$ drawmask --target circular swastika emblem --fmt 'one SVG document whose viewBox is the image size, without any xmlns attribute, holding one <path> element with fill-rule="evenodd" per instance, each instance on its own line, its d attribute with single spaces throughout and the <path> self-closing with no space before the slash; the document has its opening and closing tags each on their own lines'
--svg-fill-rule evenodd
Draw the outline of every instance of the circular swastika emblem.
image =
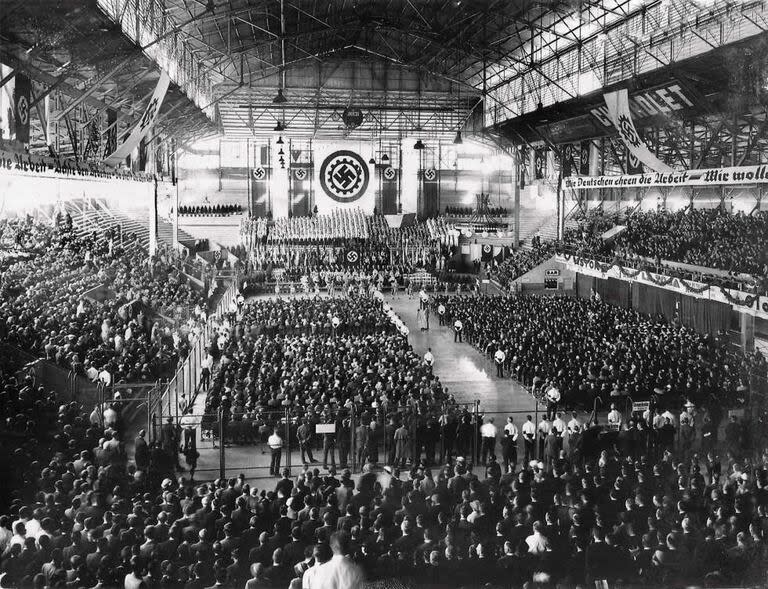
<svg viewBox="0 0 768 589">
<path fill-rule="evenodd" d="M 351 250 L 347 252 L 346 257 L 348 262 L 353 263 L 357 263 L 359 259 L 359 255 L 356 251 L 352 250 Z"/>
<path fill-rule="evenodd" d="M 266 170 L 262 167 L 258 167 L 253 170 L 253 177 L 257 180 L 262 180 L 266 178 Z"/>
<path fill-rule="evenodd" d="M 384 169 L 384 173 L 383 174 L 385 179 L 389 180 L 393 180 L 396 176 L 396 172 L 393 167 L 389 166 Z"/>
<path fill-rule="evenodd" d="M 307 176 L 307 170 L 304 168 L 296 168 L 294 172 L 295 178 L 300 181 L 304 180 Z"/>
<path fill-rule="evenodd" d="M 17 110 L 17 114 L 20 124 L 26 125 L 29 119 L 29 105 L 28 100 L 26 96 L 22 96 L 18 99 Z"/>
<path fill-rule="evenodd" d="M 319 173 L 320 183 L 325 193 L 333 200 L 343 203 L 349 203 L 358 200 L 366 191 L 369 181 L 369 173 L 368 166 L 359 155 L 351 151 L 342 150 L 332 153 L 322 163 Z"/>
<path fill-rule="evenodd" d="M 492 250 L 492 246 L 488 244 L 484 244 L 486 245 L 483 245 L 483 251 L 486 253 L 490 253 Z"/>
<path fill-rule="evenodd" d="M 434 168 L 429 168 L 424 171 L 424 178 L 429 181 L 435 180 L 436 176 L 436 172 Z"/>
</svg>

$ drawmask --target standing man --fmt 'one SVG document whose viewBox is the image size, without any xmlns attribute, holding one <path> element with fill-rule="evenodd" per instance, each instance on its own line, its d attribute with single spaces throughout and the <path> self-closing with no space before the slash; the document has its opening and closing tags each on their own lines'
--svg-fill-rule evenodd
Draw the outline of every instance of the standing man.
<svg viewBox="0 0 768 589">
<path fill-rule="evenodd" d="M 139 432 L 135 442 L 135 454 L 134 459 L 137 470 L 146 471 L 149 467 L 149 448 L 145 438 L 147 432 L 143 429 L 139 431 Z"/>
<path fill-rule="evenodd" d="M 445 314 L 446 310 L 444 305 L 441 302 L 438 306 L 437 310 L 439 318 L 439 325 L 444 327 L 445 323 Z"/>
<path fill-rule="evenodd" d="M 504 362 L 506 358 L 506 354 L 500 346 L 497 350 L 494 355 L 494 360 L 496 365 L 497 371 L 497 377 L 502 378 L 504 377 Z"/>
<path fill-rule="evenodd" d="M 335 451 L 336 440 L 335 427 L 333 432 L 327 432 L 323 434 L 323 451 L 324 455 L 323 464 L 323 468 L 327 470 L 328 468 L 328 458 L 330 453 L 331 465 L 335 468 L 336 464 Z"/>
<path fill-rule="evenodd" d="M 362 423 L 355 428 L 356 457 L 357 465 L 361 467 L 365 464 L 368 451 L 369 427 Z"/>
<path fill-rule="evenodd" d="M 494 456 L 496 443 L 497 429 L 494 423 L 494 418 L 490 417 L 481 427 L 480 430 L 482 441 L 482 464 L 487 466 L 487 461 L 488 455 Z"/>
<path fill-rule="evenodd" d="M 547 418 L 551 420 L 555 417 L 557 411 L 557 407 L 560 400 L 561 396 L 559 389 L 553 383 L 547 391 L 545 395 L 547 400 Z"/>
<path fill-rule="evenodd" d="M 283 441 L 278 433 L 278 429 L 274 428 L 272 433 L 269 437 L 267 442 L 271 452 L 270 476 L 280 476 L 280 467 Z"/>
<path fill-rule="evenodd" d="M 300 455 L 301 459 L 304 464 L 316 462 L 312 455 L 311 443 L 312 433 L 312 429 L 309 424 L 309 420 L 305 418 L 297 431 L 297 436 L 300 447 Z"/>
<path fill-rule="evenodd" d="M 524 464 L 528 465 L 534 456 L 534 448 L 536 433 L 536 429 L 531 415 L 527 415 L 527 419 L 522 428 L 525 446 Z"/>
<path fill-rule="evenodd" d="M 517 449 L 518 429 L 514 423 L 511 415 L 507 419 L 507 423 L 504 427 L 503 448 L 503 455 L 505 472 L 513 472 L 516 470 L 517 458 Z"/>
<path fill-rule="evenodd" d="M 429 347 L 427 352 L 425 353 L 424 357 L 424 361 L 427 366 L 432 367 L 434 363 L 434 357 L 431 351 L 431 347 Z"/>
<path fill-rule="evenodd" d="M 462 343 L 462 337 L 463 323 L 458 318 L 454 323 L 454 342 Z"/>
<path fill-rule="evenodd" d="M 538 455 L 540 461 L 544 454 L 545 442 L 546 438 L 549 434 L 552 428 L 552 425 L 546 414 L 542 419 L 538 425 L 539 444 Z"/>
<path fill-rule="evenodd" d="M 395 453 L 394 462 L 395 466 L 405 467 L 408 443 L 409 439 L 409 432 L 404 421 L 395 431 L 394 436 Z"/>
</svg>

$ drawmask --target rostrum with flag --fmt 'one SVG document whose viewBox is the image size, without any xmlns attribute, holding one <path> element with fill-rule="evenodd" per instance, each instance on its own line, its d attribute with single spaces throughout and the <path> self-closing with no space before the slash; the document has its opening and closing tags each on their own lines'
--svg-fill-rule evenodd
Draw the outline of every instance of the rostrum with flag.
<svg viewBox="0 0 768 589">
<path fill-rule="evenodd" d="M 484 262 L 488 262 L 492 259 L 493 255 L 493 246 L 490 244 L 483 244 L 481 247 L 481 260 Z"/>
</svg>

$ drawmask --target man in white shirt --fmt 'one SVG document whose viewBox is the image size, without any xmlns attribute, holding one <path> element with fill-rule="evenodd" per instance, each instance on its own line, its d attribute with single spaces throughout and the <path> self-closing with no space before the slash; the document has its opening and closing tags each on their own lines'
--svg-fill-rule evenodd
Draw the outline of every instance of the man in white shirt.
<svg viewBox="0 0 768 589">
<path fill-rule="evenodd" d="M 439 325 L 441 326 L 445 325 L 445 313 L 446 311 L 445 307 L 442 303 L 440 304 L 439 304 L 437 309 L 439 320 Z"/>
<path fill-rule="evenodd" d="M 495 457 L 495 448 L 496 444 L 497 428 L 494 424 L 494 420 L 491 416 L 481 427 L 480 430 L 482 441 L 482 464 L 487 466 L 487 459 L 489 454 Z"/>
<path fill-rule="evenodd" d="M 527 466 L 534 456 L 534 448 L 536 433 L 536 428 L 533 422 L 532 416 L 528 415 L 525 423 L 523 424 L 522 429 L 525 446 L 524 462 Z"/>
<path fill-rule="evenodd" d="M 577 427 L 581 430 L 582 423 L 577 417 L 577 412 L 573 411 L 571 415 L 572 417 L 567 424 L 567 429 L 574 432 Z"/>
<path fill-rule="evenodd" d="M 561 398 L 561 395 L 559 389 L 553 385 L 548 388 L 545 394 L 547 401 L 547 419 L 554 419 L 555 415 L 557 411 L 557 406 Z"/>
<path fill-rule="evenodd" d="M 431 351 L 431 347 L 430 346 L 424 356 L 424 360 L 425 364 L 431 367 L 433 366 L 434 362 L 434 357 Z"/>
<path fill-rule="evenodd" d="M 517 458 L 517 451 L 518 429 L 514 423 L 512 416 L 508 416 L 506 425 L 504 427 L 503 450 L 504 467 L 506 472 L 513 472 L 516 470 Z"/>
<path fill-rule="evenodd" d="M 315 564 L 304 572 L 302 579 L 302 589 L 322 589 L 322 588 L 315 579 L 320 569 L 325 563 L 329 562 L 332 556 L 332 552 L 329 545 L 324 543 L 320 543 L 315 545 L 313 552 L 313 556 Z"/>
<path fill-rule="evenodd" d="M 561 437 L 565 437 L 567 428 L 561 412 L 558 412 L 554 421 L 552 425 L 554 429 L 555 429 L 560 433 Z"/>
<path fill-rule="evenodd" d="M 548 539 L 542 534 L 543 526 L 541 521 L 536 521 L 533 525 L 533 533 L 525 539 L 530 554 L 538 555 L 546 551 L 550 544 Z"/>
<path fill-rule="evenodd" d="M 334 556 L 327 562 L 321 565 L 311 581 L 310 589 L 359 589 L 364 584 L 364 576 L 362 570 L 347 556 L 349 544 L 349 537 L 347 532 L 336 532 L 331 535 L 330 545 Z"/>
<path fill-rule="evenodd" d="M 621 426 L 622 422 L 622 415 L 617 409 L 615 404 L 611 404 L 611 409 L 608 414 L 607 419 L 609 425 L 614 426 Z"/>
<path fill-rule="evenodd" d="M 462 343 L 462 336 L 463 324 L 458 318 L 454 323 L 454 342 Z"/>
<path fill-rule="evenodd" d="M 504 362 L 506 358 L 505 352 L 500 348 L 498 348 L 494 355 L 494 359 L 497 369 L 497 377 L 502 378 L 504 377 Z"/>
<path fill-rule="evenodd" d="M 280 476 L 280 468 L 283 440 L 279 435 L 276 427 L 269 437 L 267 443 L 271 451 L 271 457 L 270 474 L 273 476 Z"/>
</svg>

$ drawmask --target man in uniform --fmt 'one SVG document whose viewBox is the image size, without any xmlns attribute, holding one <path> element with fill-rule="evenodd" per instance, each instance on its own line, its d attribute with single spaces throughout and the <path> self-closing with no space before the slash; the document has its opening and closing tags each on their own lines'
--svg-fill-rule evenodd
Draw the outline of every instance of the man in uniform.
<svg viewBox="0 0 768 589">
<path fill-rule="evenodd" d="M 506 357 L 504 350 L 499 346 L 494 355 L 494 360 L 496 365 L 497 371 L 497 377 L 502 378 L 504 377 L 504 364 Z"/>
<path fill-rule="evenodd" d="M 507 419 L 507 423 L 504 427 L 503 448 L 503 455 L 505 472 L 515 472 L 517 461 L 517 449 L 518 429 L 514 423 L 511 415 Z"/>
<path fill-rule="evenodd" d="M 302 423 L 297 430 L 297 437 L 299 442 L 301 459 L 304 464 L 316 462 L 312 455 L 311 443 L 312 433 L 312 429 L 309 423 L 308 419 L 304 419 Z"/>
<path fill-rule="evenodd" d="M 462 337 L 463 323 L 458 318 L 454 323 L 454 342 L 462 343 Z"/>
</svg>

